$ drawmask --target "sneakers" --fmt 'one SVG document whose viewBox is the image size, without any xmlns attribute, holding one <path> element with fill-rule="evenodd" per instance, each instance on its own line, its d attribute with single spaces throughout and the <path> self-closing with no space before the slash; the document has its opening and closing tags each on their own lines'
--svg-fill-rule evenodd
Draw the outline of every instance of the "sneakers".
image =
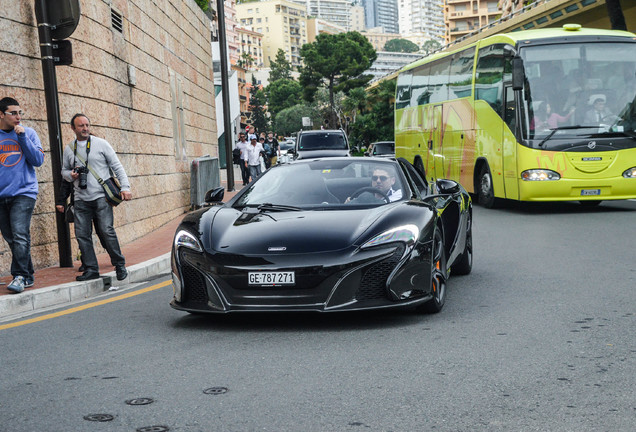
<svg viewBox="0 0 636 432">
<path fill-rule="evenodd" d="M 7 289 L 15 293 L 19 293 L 23 292 L 26 286 L 26 282 L 23 276 L 16 276 L 13 280 L 7 287 Z M 32 282 L 29 286 L 33 286 Z"/>
<path fill-rule="evenodd" d="M 99 273 L 95 272 L 86 272 L 81 275 L 76 277 L 76 280 L 79 281 L 85 281 L 90 280 L 97 279 L 100 277 Z"/>
<path fill-rule="evenodd" d="M 125 280 L 128 275 L 128 273 L 125 267 L 126 266 L 121 265 L 120 266 L 116 266 L 115 271 L 116 269 L 116 277 L 118 281 Z"/>
</svg>

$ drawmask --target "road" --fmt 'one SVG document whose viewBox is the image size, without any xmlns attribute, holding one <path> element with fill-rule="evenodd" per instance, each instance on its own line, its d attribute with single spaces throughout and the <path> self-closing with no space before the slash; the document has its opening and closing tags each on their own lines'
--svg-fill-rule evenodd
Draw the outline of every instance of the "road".
<svg viewBox="0 0 636 432">
<path fill-rule="evenodd" d="M 87 302 L 57 316 L 40 314 L 35 321 L 0 330 L 2 377 L 0 384 L 0 430 L 10 432 L 37 431 L 432 431 L 633 431 L 636 427 L 636 327 L 634 245 L 636 238 L 636 201 L 605 204 L 590 210 L 575 204 L 538 205 L 489 210 L 474 208 L 475 263 L 472 275 L 451 278 L 446 306 L 440 314 L 423 316 L 409 311 L 338 314 L 267 314 L 200 317 L 174 311 L 168 305 L 172 289 L 164 276 L 123 293 L 108 294 L 109 303 Z"/>
</svg>

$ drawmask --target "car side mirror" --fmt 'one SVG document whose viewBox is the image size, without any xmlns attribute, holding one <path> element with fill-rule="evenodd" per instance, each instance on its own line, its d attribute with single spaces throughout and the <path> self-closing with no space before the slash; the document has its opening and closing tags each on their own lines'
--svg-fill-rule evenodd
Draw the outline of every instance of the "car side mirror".
<svg viewBox="0 0 636 432">
<path fill-rule="evenodd" d="M 439 194 L 453 194 L 459 192 L 460 188 L 459 184 L 455 181 L 447 179 L 441 179 L 436 181 L 436 186 Z"/>
<path fill-rule="evenodd" d="M 222 201 L 224 197 L 224 188 L 222 187 L 218 187 L 207 191 L 204 200 L 207 203 L 218 203 Z"/>
</svg>

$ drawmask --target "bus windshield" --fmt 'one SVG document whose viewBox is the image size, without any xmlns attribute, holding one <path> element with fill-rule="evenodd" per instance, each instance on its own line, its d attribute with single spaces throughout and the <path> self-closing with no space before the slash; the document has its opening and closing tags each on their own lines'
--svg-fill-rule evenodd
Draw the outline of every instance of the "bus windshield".
<svg viewBox="0 0 636 432">
<path fill-rule="evenodd" d="M 521 48 L 520 54 L 524 61 L 526 84 L 522 94 L 521 112 L 522 116 L 522 133 L 526 144 L 539 142 L 549 148 L 549 141 L 561 139 L 579 139 L 592 136 L 607 135 L 635 137 L 636 123 L 636 43 L 618 43 L 613 41 L 532 46 Z"/>
</svg>

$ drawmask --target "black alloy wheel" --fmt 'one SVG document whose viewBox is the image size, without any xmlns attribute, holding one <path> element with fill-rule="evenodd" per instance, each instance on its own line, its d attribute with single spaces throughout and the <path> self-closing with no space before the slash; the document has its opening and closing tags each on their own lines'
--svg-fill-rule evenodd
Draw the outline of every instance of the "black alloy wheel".
<svg viewBox="0 0 636 432">
<path fill-rule="evenodd" d="M 445 303 L 446 295 L 446 283 L 447 279 L 446 256 L 443 238 L 440 228 L 436 226 L 433 237 L 431 268 L 431 289 L 433 298 L 417 308 L 418 312 L 431 313 L 437 313 L 441 311 Z"/>
</svg>

